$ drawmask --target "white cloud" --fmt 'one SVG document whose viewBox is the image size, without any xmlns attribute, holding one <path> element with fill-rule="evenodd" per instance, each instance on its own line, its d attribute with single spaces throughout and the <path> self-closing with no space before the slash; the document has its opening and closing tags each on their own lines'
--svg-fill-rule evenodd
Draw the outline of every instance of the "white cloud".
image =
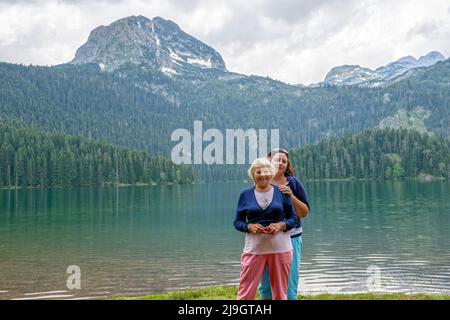
<svg viewBox="0 0 450 320">
<path fill-rule="evenodd" d="M 71 61 L 77 48 L 86 41 L 90 31 L 101 24 L 106 25 L 120 18 L 131 15 L 158 16 L 174 21 L 185 31 L 211 46 L 221 53 L 229 70 L 246 74 L 259 74 L 292 83 L 308 83 L 321 81 L 332 67 L 344 64 L 355 64 L 375 68 L 406 55 L 420 56 L 436 49 L 446 55 L 450 56 L 450 5 L 447 0 L 395 0 L 250 0 L 246 1 L 230 0 L 221 2 L 204 0 L 187 1 L 183 0 L 128 0 L 103 1 L 69 0 L 35 0 L 31 1 L 1 1 L 0 6 L 0 61 L 29 64 L 50 65 Z"/>
</svg>

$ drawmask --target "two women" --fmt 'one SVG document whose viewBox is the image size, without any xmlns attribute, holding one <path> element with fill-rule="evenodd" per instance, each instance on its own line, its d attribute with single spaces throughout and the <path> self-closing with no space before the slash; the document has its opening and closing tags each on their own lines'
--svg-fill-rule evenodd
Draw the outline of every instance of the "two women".
<svg viewBox="0 0 450 320">
<path fill-rule="evenodd" d="M 268 159 L 264 158 L 256 159 L 252 164 L 248 172 L 255 185 L 242 191 L 239 198 L 234 224 L 236 229 L 246 233 L 245 242 L 242 258 L 242 266 L 238 296 L 237 299 L 254 299 L 260 279 L 260 294 L 263 299 L 269 299 L 284 300 L 297 298 L 299 265 L 301 257 L 301 222 L 299 217 L 305 217 L 309 210 L 309 206 L 303 186 L 293 175 L 293 170 L 290 164 L 287 151 L 283 150 L 276 150 L 269 154 Z"/>
<path fill-rule="evenodd" d="M 287 232 L 298 225 L 298 220 L 289 196 L 281 192 L 277 186 L 273 186 L 271 182 L 275 174 L 275 169 L 270 160 L 261 158 L 253 161 L 248 173 L 255 185 L 242 191 L 239 198 L 234 226 L 238 230 L 246 233 L 244 250 L 242 256 L 242 266 L 238 296 L 237 300 L 248 300 L 255 299 L 258 286 L 267 265 L 271 285 L 273 299 L 286 300 L 289 276 L 292 258 L 292 245 L 289 232 Z"/>
<path fill-rule="evenodd" d="M 289 196 L 292 201 L 296 214 L 299 219 L 299 223 L 294 228 L 289 231 L 292 243 L 293 251 L 292 265 L 291 265 L 287 295 L 287 300 L 297 300 L 299 279 L 299 272 L 303 247 L 302 234 L 302 225 L 301 218 L 305 218 L 309 212 L 310 208 L 305 189 L 302 184 L 294 175 L 294 170 L 290 161 L 288 151 L 283 149 L 278 149 L 269 153 L 268 157 L 277 169 L 275 176 L 271 184 L 277 185 L 280 191 Z M 269 277 L 269 271 L 266 270 L 261 281 L 259 288 L 260 298 L 267 300 L 272 299 L 271 288 Z"/>
</svg>

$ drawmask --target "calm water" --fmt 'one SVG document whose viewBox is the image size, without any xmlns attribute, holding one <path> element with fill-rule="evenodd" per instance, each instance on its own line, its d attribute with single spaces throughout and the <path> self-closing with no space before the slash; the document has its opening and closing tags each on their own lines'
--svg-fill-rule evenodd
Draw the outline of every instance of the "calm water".
<svg viewBox="0 0 450 320">
<path fill-rule="evenodd" d="M 244 235 L 234 230 L 232 224 L 238 193 L 246 185 L 235 183 L 187 186 L 59 189 L 45 190 L 0 190 L 0 299 L 83 298 L 104 298 L 119 295 L 138 295 L 148 293 L 158 293 L 223 284 L 237 284 L 239 280 L 240 260 Z M 306 184 L 313 210 L 304 222 L 304 251 L 301 272 L 300 291 L 305 294 L 324 292 L 367 292 L 371 290 L 394 292 L 450 293 L 450 182 L 434 182 L 424 183 L 408 181 L 404 182 L 312 182 Z M 66 271 L 72 264 L 81 268 L 81 289 L 69 290 L 65 284 L 69 275 Z"/>
</svg>

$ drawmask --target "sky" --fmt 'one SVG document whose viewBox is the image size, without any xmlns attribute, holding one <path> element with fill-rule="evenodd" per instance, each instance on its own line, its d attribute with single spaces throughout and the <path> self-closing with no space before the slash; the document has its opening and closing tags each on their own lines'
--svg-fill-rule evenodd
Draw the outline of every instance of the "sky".
<svg viewBox="0 0 450 320">
<path fill-rule="evenodd" d="M 42 65 L 55 65 L 71 61 L 78 47 L 85 43 L 91 30 L 100 25 L 108 25 L 118 19 L 132 15 L 141 15 L 151 18 L 157 16 L 174 21 L 183 30 L 217 50 L 223 58 L 229 71 L 266 76 L 292 84 L 307 84 L 321 82 L 332 67 L 347 64 L 355 64 L 373 69 L 408 55 L 418 58 L 432 51 L 440 51 L 445 57 L 450 57 L 450 1 L 446 0 L 233 0 L 224 1 L 204 0 L 106 0 L 102 1 L 74 0 L 0 0 L 0 62 Z"/>
</svg>

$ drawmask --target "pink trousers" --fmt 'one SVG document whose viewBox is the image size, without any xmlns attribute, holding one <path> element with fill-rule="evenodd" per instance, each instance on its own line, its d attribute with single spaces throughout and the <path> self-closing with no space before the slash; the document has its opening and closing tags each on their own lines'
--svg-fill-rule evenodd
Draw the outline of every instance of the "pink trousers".
<svg viewBox="0 0 450 320">
<path fill-rule="evenodd" d="M 272 299 L 277 300 L 286 300 L 289 276 L 292 259 L 292 251 L 283 253 L 263 254 L 254 254 L 242 253 L 242 268 L 240 276 L 239 292 L 238 290 L 237 300 L 255 300 L 257 289 L 260 281 L 265 270 L 266 265 L 268 265 L 270 282 L 272 290 Z"/>
</svg>

